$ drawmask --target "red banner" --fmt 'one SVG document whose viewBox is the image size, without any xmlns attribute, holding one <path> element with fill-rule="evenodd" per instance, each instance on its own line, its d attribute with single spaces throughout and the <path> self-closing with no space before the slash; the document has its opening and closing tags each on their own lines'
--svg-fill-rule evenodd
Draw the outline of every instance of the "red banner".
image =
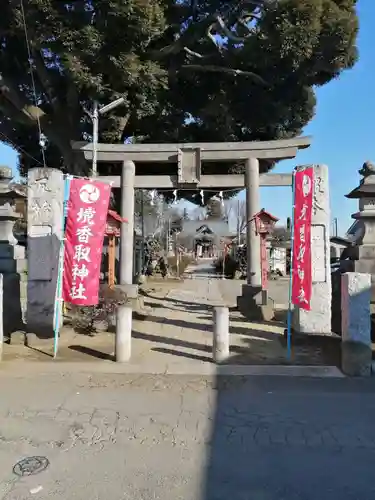
<svg viewBox="0 0 375 500">
<path fill-rule="evenodd" d="M 103 241 L 105 229 L 111 188 L 107 183 L 82 179 L 72 179 L 70 183 L 70 192 L 65 237 L 64 263 L 63 278 L 63 300 L 70 303 L 83 306 L 96 305 L 98 301 L 99 283 Z"/>
<path fill-rule="evenodd" d="M 302 309 L 311 310 L 312 279 L 311 256 L 311 225 L 313 198 L 314 179 L 313 176 L 313 167 L 302 170 L 297 171 L 294 176 L 294 225 L 293 232 L 294 236 L 293 243 L 292 282 L 292 303 Z"/>
</svg>

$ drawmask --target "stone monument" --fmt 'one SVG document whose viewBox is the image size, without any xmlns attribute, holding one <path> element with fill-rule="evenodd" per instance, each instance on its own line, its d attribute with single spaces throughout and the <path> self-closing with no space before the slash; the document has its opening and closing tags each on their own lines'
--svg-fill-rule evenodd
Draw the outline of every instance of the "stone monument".
<svg viewBox="0 0 375 500">
<path fill-rule="evenodd" d="M 25 247 L 18 244 L 18 240 L 14 235 L 14 226 L 17 221 L 22 218 L 22 215 L 16 212 L 16 201 L 24 196 L 12 190 L 9 186 L 13 176 L 11 168 L 7 167 L 0 167 L 0 272 L 3 276 L 3 329 L 5 338 L 10 338 L 12 333 L 23 328 L 23 314 L 25 307 L 26 277 L 27 279 L 26 270 Z"/>
<path fill-rule="evenodd" d="M 371 313 L 375 314 L 375 166 L 371 162 L 367 161 L 359 171 L 359 174 L 363 176 L 358 187 L 351 191 L 346 197 L 350 199 L 358 199 L 359 207 L 359 212 L 352 215 L 352 218 L 361 222 L 361 226 L 362 238 L 358 241 L 357 256 L 358 260 L 354 261 L 354 271 L 358 273 L 366 273 L 371 274 L 372 291 L 371 296 Z"/>
<path fill-rule="evenodd" d="M 371 274 L 355 273 L 348 272 L 342 275 L 341 287 L 342 331 L 342 371 L 349 376 L 367 376 L 371 375 L 372 354 L 371 339 L 370 308 L 371 286 Z"/>
<path fill-rule="evenodd" d="M 314 168 L 314 186 L 311 234 L 312 276 L 312 286 L 311 311 L 306 311 L 299 308 L 295 308 L 293 316 L 293 331 L 297 333 L 321 335 L 325 334 L 331 335 L 331 281 L 330 258 L 330 217 L 328 167 L 323 165 L 316 165 Z"/>
<path fill-rule="evenodd" d="M 60 246 L 63 233 L 64 181 L 62 171 L 52 168 L 32 168 L 28 174 L 28 292 L 27 315 L 27 332 L 35 334 L 39 337 L 46 338 L 53 336 L 53 329 L 56 287 L 58 272 Z"/>
</svg>

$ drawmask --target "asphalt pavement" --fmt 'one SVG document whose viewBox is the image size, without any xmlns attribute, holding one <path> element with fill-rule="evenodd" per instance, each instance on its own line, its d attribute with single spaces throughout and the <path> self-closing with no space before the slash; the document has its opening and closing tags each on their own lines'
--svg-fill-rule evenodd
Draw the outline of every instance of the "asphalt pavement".
<svg viewBox="0 0 375 500">
<path fill-rule="evenodd" d="M 362 500 L 374 498 L 373 466 L 375 457 L 374 380 L 280 378 L 276 377 L 213 377 L 109 374 L 55 373 L 41 374 L 30 371 L 23 375 L 21 362 L 19 373 L 0 371 L 0 498 L 10 500 L 36 498 L 40 500 L 53 499 L 212 500 Z M 28 458 L 14 469 L 16 463 Z"/>
</svg>

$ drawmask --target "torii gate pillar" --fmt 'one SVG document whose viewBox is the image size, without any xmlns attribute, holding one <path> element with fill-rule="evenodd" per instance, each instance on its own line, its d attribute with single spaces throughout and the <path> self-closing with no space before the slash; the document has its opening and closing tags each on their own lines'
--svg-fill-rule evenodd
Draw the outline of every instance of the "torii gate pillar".
<svg viewBox="0 0 375 500">
<path fill-rule="evenodd" d="M 247 261 L 247 284 L 242 286 L 242 296 L 237 298 L 237 302 L 239 309 L 251 319 L 270 320 L 274 318 L 274 305 L 272 300 L 268 298 L 267 294 L 262 293 L 261 278 L 261 266 L 260 235 L 256 227 L 256 221 L 255 216 L 260 210 L 259 171 L 259 160 L 256 158 L 248 158 L 245 164 L 246 211 L 247 224 L 246 229 Z"/>
</svg>

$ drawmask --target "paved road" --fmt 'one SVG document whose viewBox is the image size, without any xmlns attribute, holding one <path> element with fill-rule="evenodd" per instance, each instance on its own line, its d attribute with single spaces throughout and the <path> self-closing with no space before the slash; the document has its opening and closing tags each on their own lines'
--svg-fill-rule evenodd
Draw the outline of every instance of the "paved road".
<svg viewBox="0 0 375 500">
<path fill-rule="evenodd" d="M 10 500 L 36 498 L 40 500 L 54 499 L 211 500 L 347 500 L 374 498 L 375 429 L 374 424 L 375 401 L 373 381 L 293 379 L 284 378 L 238 377 L 214 379 L 185 376 L 76 375 L 70 374 L 29 375 L 17 378 L 0 371 L 1 396 L 0 410 L 0 498 Z M 37 455 L 47 457 L 51 464 L 45 471 L 33 476 L 19 478 L 12 473 L 12 467 L 20 458 Z"/>
</svg>

